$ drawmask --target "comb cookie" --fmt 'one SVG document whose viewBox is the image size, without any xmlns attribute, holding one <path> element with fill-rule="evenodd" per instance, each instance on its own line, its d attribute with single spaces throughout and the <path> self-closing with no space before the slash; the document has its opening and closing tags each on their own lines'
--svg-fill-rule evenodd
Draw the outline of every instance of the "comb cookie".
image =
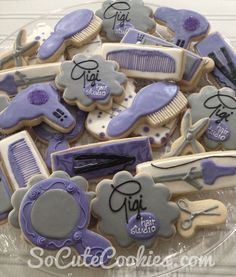
<svg viewBox="0 0 236 277">
<path fill-rule="evenodd" d="M 166 26 L 170 32 L 174 34 L 174 41 L 173 43 L 180 47 L 187 49 L 190 45 L 191 41 L 198 41 L 205 37 L 209 33 L 210 27 L 208 20 L 202 15 L 196 12 L 189 10 L 182 9 L 176 10 L 172 8 L 166 7 L 159 7 L 154 14 L 155 20 L 161 25 Z"/>
<path fill-rule="evenodd" d="M 219 151 L 217 152 L 210 152 L 198 154 L 162 159 L 137 165 L 136 169 L 137 173 L 143 173 L 151 175 L 156 183 L 160 182 L 166 185 L 170 190 L 173 195 L 177 195 L 202 191 L 218 190 L 230 187 L 235 187 L 236 181 L 236 151 Z"/>
<path fill-rule="evenodd" d="M 175 202 L 180 203 L 185 203 L 186 207 L 187 208 L 181 209 L 181 205 L 179 205 L 180 211 L 180 216 L 178 219 L 176 227 L 177 227 L 177 231 L 180 235 L 186 239 L 193 237 L 198 229 L 207 228 L 213 228 L 221 224 L 225 224 L 228 214 L 226 206 L 221 202 L 217 200 L 212 199 L 208 199 L 196 201 L 191 201 L 187 199 L 180 199 Z M 194 213 L 202 212 L 206 211 L 206 213 L 200 214 L 195 217 Z M 191 216 L 193 217 L 191 220 Z"/>
<path fill-rule="evenodd" d="M 134 81 L 135 80 L 129 79 L 126 86 L 124 100 L 120 103 L 114 103 L 111 110 L 103 111 L 97 109 L 89 113 L 86 122 L 86 127 L 87 131 L 97 139 L 101 141 L 105 141 L 110 139 L 107 133 L 107 127 L 110 121 L 114 118 L 121 112 L 125 110 L 131 106 L 136 95 Z M 176 128 L 179 118 L 174 118 L 174 119 L 162 126 L 158 127 L 153 127 L 148 124 L 142 124 L 135 129 L 131 135 L 132 136 L 140 136 L 144 137 L 145 136 L 149 137 L 150 143 L 153 148 L 159 148 L 166 144 L 169 140 Z"/>
<path fill-rule="evenodd" d="M 129 108 L 122 112 L 116 117 L 111 120 L 108 126 L 107 131 L 108 135 L 113 138 L 119 138 L 128 136 L 138 126 L 142 123 L 146 122 L 155 127 L 160 126 L 173 119 L 185 108 L 187 104 L 187 100 L 183 94 L 179 91 L 179 87 L 175 84 L 166 82 L 160 82 L 158 83 L 154 83 L 140 90 L 137 94 L 130 108 Z"/>
<path fill-rule="evenodd" d="M 182 80 L 183 76 L 186 58 L 185 55 L 185 51 L 182 49 L 166 48 L 153 46 L 149 46 L 129 44 L 108 43 L 104 43 L 101 51 L 103 56 L 108 60 L 112 60 L 117 62 L 120 66 L 120 70 L 125 73 L 128 77 L 145 79 L 158 80 L 167 80 L 178 81 Z"/>
<path fill-rule="evenodd" d="M 26 42 L 26 30 L 22 29 L 18 33 L 12 50 L 4 53 L 0 56 L 0 70 L 6 69 L 14 67 L 19 67 L 27 65 L 29 57 L 34 56 L 35 56 L 39 47 L 39 42 L 34 40 L 29 42 Z"/>
<path fill-rule="evenodd" d="M 36 146 L 27 131 L 23 131 L 18 133 L 4 139 L 0 141 L 0 153 L 3 164 L 4 171 L 6 172 L 9 182 L 11 185 L 14 192 L 17 188 L 26 186 L 26 184 L 31 177 L 38 174 L 42 174 L 48 177 L 49 173 L 48 170 L 44 162 L 41 157 L 39 152 Z"/>
<path fill-rule="evenodd" d="M 182 80 L 178 82 L 182 92 L 187 92 L 191 91 L 196 88 L 201 78 L 204 74 L 209 73 L 214 69 L 214 62 L 211 58 L 207 57 L 201 57 L 195 53 L 185 50 L 186 56 L 186 61 L 184 73 Z M 121 42 L 123 43 L 147 45 L 151 45 L 160 47 L 164 47 L 179 48 L 174 44 L 169 42 L 159 37 L 142 32 L 135 29 L 130 29 L 123 38 Z"/>
<path fill-rule="evenodd" d="M 44 62 L 49 62 L 56 61 L 63 53 L 67 46 L 74 46 L 79 47 L 96 37 L 100 30 L 102 25 L 102 20 L 98 17 L 94 15 L 93 11 L 86 9 L 80 9 L 72 12 L 63 17 L 55 26 L 54 31 L 48 39 L 40 46 L 38 54 L 39 61 Z"/>
</svg>

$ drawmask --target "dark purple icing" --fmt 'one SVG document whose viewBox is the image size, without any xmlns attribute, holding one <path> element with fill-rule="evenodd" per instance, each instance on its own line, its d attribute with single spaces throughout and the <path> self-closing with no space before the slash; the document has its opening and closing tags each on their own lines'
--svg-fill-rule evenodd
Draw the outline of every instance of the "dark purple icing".
<svg viewBox="0 0 236 277">
<path fill-rule="evenodd" d="M 178 46 L 160 38 L 144 33 L 134 29 L 130 29 L 126 34 L 122 40 L 121 42 L 124 43 L 135 44 L 140 43 L 144 45 L 148 44 L 149 45 L 163 46 L 168 47 L 175 48 L 179 48 Z M 186 51 L 186 61 L 185 70 L 183 78 L 183 80 L 190 81 L 199 68 L 199 66 L 202 62 L 202 58 L 197 55 L 196 54 L 189 51 Z"/>
<path fill-rule="evenodd" d="M 167 106 L 176 96 L 179 90 L 178 86 L 176 84 L 168 82 L 157 82 L 159 83 L 154 83 L 140 90 L 137 94 L 130 108 L 123 111 L 118 115 L 111 120 L 108 125 L 107 130 L 108 135 L 112 137 L 120 137 L 130 129 L 140 118 L 154 113 L 159 111 L 163 108 Z"/>
<path fill-rule="evenodd" d="M 6 109 L 0 113 L 0 128 L 5 129 L 9 129 L 13 128 L 21 122 L 25 120 L 31 120 L 38 119 L 43 117 L 47 118 L 48 125 L 50 122 L 55 125 L 62 130 L 71 128 L 75 123 L 73 116 L 69 112 L 59 101 L 59 96 L 57 91 L 49 84 L 37 84 L 30 86 L 26 89 L 17 94 Z M 38 92 L 40 92 L 38 97 Z"/>
<path fill-rule="evenodd" d="M 2 91 L 7 92 L 9 96 L 13 96 L 18 92 L 17 87 L 15 81 L 14 75 L 10 74 L 7 74 L 4 79 L 3 78 L 0 82 L 0 91 Z"/>
<path fill-rule="evenodd" d="M 58 178 L 50 178 L 39 182 L 29 189 L 22 201 L 20 208 L 19 218 L 21 229 L 27 239 L 35 245 L 47 249 L 59 249 L 68 246 L 68 247 L 72 246 L 76 248 L 80 255 L 83 255 L 86 247 L 90 247 L 92 256 L 100 255 L 106 249 L 111 246 L 110 242 L 101 236 L 87 229 L 89 223 L 90 213 L 90 207 L 85 193 L 74 183 L 72 181 Z M 58 190 L 67 193 L 72 197 L 78 208 L 78 214 L 79 214 L 76 225 L 71 230 L 69 234 L 64 238 L 56 239 L 42 236 L 34 229 L 31 218 L 33 214 L 32 211 L 39 198 L 49 191 L 53 194 L 53 191 L 57 192 Z M 55 218 L 54 224 L 62 225 L 58 214 Z M 104 263 L 108 262 L 107 256 L 104 259 Z M 90 262 L 91 261 L 91 257 L 85 261 Z M 97 267 L 97 264 L 93 265 Z"/>
<path fill-rule="evenodd" d="M 165 7 L 161 7 L 156 10 L 154 16 L 157 21 L 164 22 L 171 31 L 175 33 L 174 42 L 177 45 L 184 48 L 188 48 L 189 44 L 191 40 L 207 33 L 209 29 L 209 23 L 206 18 L 202 15 L 196 12 L 189 10 L 182 9 L 180 10 L 176 10 L 171 8 Z"/>
<path fill-rule="evenodd" d="M 210 160 L 205 160 L 201 162 L 202 173 L 202 177 L 205 184 L 210 185 L 214 185 L 215 181 L 220 177 L 222 177 L 234 175 L 236 174 L 236 169 L 235 167 L 227 166 L 229 167 L 223 166 L 219 166 L 212 161 Z"/>
<path fill-rule="evenodd" d="M 8 215 L 12 208 L 11 203 L 11 197 L 12 193 L 10 189 L 10 186 L 3 171 L 1 167 L 0 168 L 0 195 L 0 221 L 5 220 L 8 216 Z"/>
<path fill-rule="evenodd" d="M 28 99 L 30 103 L 30 104 L 35 105 L 42 105 L 46 104 L 49 99 L 49 95 L 45 91 L 41 90 L 36 90 L 32 91 L 28 96 Z"/>
<path fill-rule="evenodd" d="M 147 212 L 141 212 L 139 216 L 136 215 L 136 214 L 129 218 L 129 221 L 127 225 L 127 231 L 130 237 L 136 240 L 147 240 L 152 238 L 156 236 L 160 227 L 160 221 L 153 213 Z"/>
<path fill-rule="evenodd" d="M 115 50 L 107 53 L 106 59 L 115 61 L 119 64 L 121 69 L 136 70 L 136 71 L 147 72 L 173 73 L 174 73 L 176 69 L 176 65 L 175 61 L 173 57 L 165 53 L 160 50 L 154 50 L 132 49 L 132 46 L 131 49 Z"/>
<path fill-rule="evenodd" d="M 216 119 L 211 119 L 207 130 L 205 133 L 205 134 L 207 138 L 217 142 L 223 142 L 229 139 L 231 134 L 230 128 L 226 121 L 222 121 L 219 123 L 216 122 Z"/>
<path fill-rule="evenodd" d="M 236 89 L 236 55 L 233 49 L 221 35 L 221 34 L 217 32 L 212 34 L 211 34 L 203 40 L 196 45 L 197 50 L 201 56 L 208 56 L 215 61 L 215 66 L 213 74 L 219 84 L 223 86 L 228 86 L 232 88 L 232 89 Z"/>
<path fill-rule="evenodd" d="M 110 94 L 110 87 L 108 86 L 103 82 L 95 82 L 95 85 L 92 85 L 89 83 L 85 86 L 84 91 L 85 95 L 90 98 L 94 100 L 103 100 L 107 98 Z"/>
<path fill-rule="evenodd" d="M 37 174 L 41 174 L 41 172 L 36 160 L 29 146 L 26 141 L 23 138 L 17 141 L 16 141 L 9 145 L 8 152 L 8 157 L 9 163 L 11 167 L 12 173 L 19 187 L 25 187 L 29 178 Z"/>
<path fill-rule="evenodd" d="M 63 153 L 54 153 L 52 156 L 53 171 L 60 170 L 67 172 L 71 176 L 80 175 L 88 179 L 94 179 L 105 176 L 112 175 L 121 170 L 134 171 L 137 164 L 152 160 L 152 150 L 148 138 L 135 138 L 127 140 L 110 142 L 102 144 L 79 147 L 75 147 Z"/>
<path fill-rule="evenodd" d="M 70 112 L 75 119 L 76 123 L 75 127 L 73 128 L 71 132 L 67 133 L 61 133 L 54 129 L 48 126 L 47 124 L 43 123 L 37 126 L 32 128 L 33 132 L 43 141 L 48 143 L 48 147 L 46 151 L 46 156 L 45 161 L 48 167 L 51 168 L 51 154 L 55 152 L 64 150 L 69 148 L 70 147 L 70 143 L 74 140 L 82 133 L 84 129 L 85 123 L 87 117 L 87 113 L 78 109 L 76 106 L 71 106 L 65 103 L 62 104 L 70 111 Z"/>
<path fill-rule="evenodd" d="M 38 54 L 40 59 L 46 59 L 50 57 L 60 48 L 64 41 L 65 40 L 82 31 L 86 28 L 88 27 L 94 16 L 94 12 L 88 9 L 79 9 L 81 10 L 74 11 L 64 16 L 56 25 L 54 29 L 54 31 L 48 39 L 40 46 Z"/>
</svg>

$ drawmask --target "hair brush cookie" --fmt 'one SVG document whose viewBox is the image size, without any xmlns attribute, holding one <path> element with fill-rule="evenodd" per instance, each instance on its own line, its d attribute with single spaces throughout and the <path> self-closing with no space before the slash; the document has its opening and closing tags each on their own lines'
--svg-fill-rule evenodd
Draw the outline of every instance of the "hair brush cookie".
<svg viewBox="0 0 236 277">
<path fill-rule="evenodd" d="M 58 22 L 54 28 L 54 31 L 51 35 L 39 48 L 38 57 L 41 62 L 50 62 L 55 61 L 62 55 L 64 51 L 67 46 L 73 45 L 78 47 L 86 43 L 96 37 L 100 30 L 102 22 L 101 19 L 94 15 L 93 11 L 86 9 L 81 9 L 72 12 L 66 15 Z"/>
<path fill-rule="evenodd" d="M 93 135 L 97 139 L 102 141 L 111 139 L 107 133 L 107 128 L 110 121 L 131 106 L 136 95 L 134 81 L 130 79 L 126 86 L 124 100 L 120 103 L 114 103 L 111 109 L 106 111 L 102 111 L 97 109 L 89 113 L 86 122 L 86 127 L 87 131 Z M 149 124 L 141 124 L 136 128 L 132 132 L 131 136 L 148 136 L 152 147 L 157 147 L 157 148 L 161 147 L 167 143 L 177 126 L 178 118 L 177 117 L 163 125 L 158 127 L 154 127 Z"/>
<path fill-rule="evenodd" d="M 226 87 L 219 89 L 213 86 L 206 86 L 198 93 L 191 94 L 189 98 L 189 105 L 191 109 L 193 123 L 207 116 L 210 120 L 209 125 L 205 133 L 204 140 L 206 147 L 210 149 L 222 148 L 228 150 L 232 150 L 236 149 L 236 131 L 235 127 L 236 113 L 236 102 L 235 91 L 230 88 Z"/>
<path fill-rule="evenodd" d="M 60 131 L 65 133 L 71 131 L 75 125 L 75 120 L 66 108 L 60 103 L 58 93 L 51 85 L 47 84 L 36 84 L 38 85 L 33 85 L 16 95 L 7 107 L 0 112 L 0 133 L 9 134 L 14 132 L 20 129 L 25 126 L 34 126 L 40 124 L 41 122 L 45 122 L 56 129 Z"/>
<path fill-rule="evenodd" d="M 161 7 L 156 10 L 154 17 L 158 23 L 167 26 L 170 31 L 174 34 L 174 44 L 175 44 L 183 48 L 188 48 L 192 40 L 193 41 L 198 41 L 205 37 L 208 33 L 210 29 L 209 21 L 202 15 L 196 12 L 189 10 L 182 9 L 180 10 L 176 10 L 172 8 L 165 7 Z"/>
<path fill-rule="evenodd" d="M 9 216 L 9 221 L 12 225 L 21 229 L 24 238 L 29 242 L 44 249 L 55 250 L 64 247 L 74 247 L 82 257 L 84 253 L 88 248 L 91 256 L 85 256 L 85 262 L 92 263 L 92 266 L 98 266 L 109 261 L 109 252 L 105 253 L 104 259 L 99 259 L 95 262 L 93 256 L 101 257 L 104 251 L 111 247 L 110 242 L 101 236 L 92 231 L 88 230 L 88 226 L 90 218 L 90 202 L 94 195 L 92 192 L 87 192 L 88 183 L 83 177 L 78 177 L 70 178 L 65 172 L 54 172 L 49 178 L 39 175 L 32 178 L 29 182 L 27 188 L 22 189 L 15 192 L 12 198 L 12 202 L 14 209 Z"/>
<path fill-rule="evenodd" d="M 144 5 L 143 1 L 141 0 L 136 1 L 132 0 L 126 0 L 118 1 L 120 0 L 112 1 L 108 0 L 103 3 L 101 10 L 96 11 L 96 15 L 102 19 L 102 32 L 108 40 L 113 41 L 119 41 L 130 28 L 135 28 L 142 31 L 147 32 L 151 32 L 151 33 L 155 32 L 156 25 L 154 20 L 152 19 L 153 15 L 152 9 Z"/>
<path fill-rule="evenodd" d="M 72 61 L 67 61 L 62 64 L 60 73 L 56 78 L 56 83 L 59 88 L 64 88 L 63 99 L 68 103 L 72 105 L 77 105 L 81 110 L 90 111 L 97 107 L 103 110 L 111 108 L 113 101 L 118 102 L 122 101 L 124 94 L 124 90 L 123 85 L 127 82 L 125 75 L 122 73 L 118 72 L 120 66 L 116 63 L 111 61 L 106 61 L 102 56 L 96 55 L 89 58 L 82 55 L 75 55 Z"/>
<path fill-rule="evenodd" d="M 163 184 L 155 184 L 150 176 L 143 174 L 139 174 L 133 177 L 129 172 L 123 171 L 116 174 L 112 180 L 103 179 L 96 187 L 96 197 L 92 202 L 92 213 L 99 218 L 98 230 L 102 233 L 113 237 L 119 245 L 126 247 L 131 245 L 135 242 L 150 247 L 154 244 L 157 237 L 170 238 L 175 234 L 175 228 L 173 224 L 178 218 L 179 214 L 179 210 L 176 204 L 169 201 L 171 196 L 169 190 Z"/>
<path fill-rule="evenodd" d="M 109 122 L 107 130 L 108 135 L 113 138 L 126 137 L 142 123 L 147 123 L 155 127 L 160 126 L 173 119 L 179 115 L 181 111 L 185 108 L 187 104 L 187 100 L 183 94 L 179 90 L 179 88 L 176 84 L 168 82 L 160 82 L 158 83 L 154 83 L 140 90 L 137 94 L 131 106 L 127 109 L 123 111 Z"/>
</svg>

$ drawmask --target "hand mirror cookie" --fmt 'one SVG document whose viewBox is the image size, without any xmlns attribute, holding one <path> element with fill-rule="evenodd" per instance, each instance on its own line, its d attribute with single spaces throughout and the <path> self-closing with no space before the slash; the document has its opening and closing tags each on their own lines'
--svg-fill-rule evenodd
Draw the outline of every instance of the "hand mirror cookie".
<svg viewBox="0 0 236 277">
<path fill-rule="evenodd" d="M 20 228 L 25 239 L 29 242 L 44 249 L 55 250 L 64 247 L 74 247 L 82 257 L 87 247 L 90 251 L 90 256 L 85 257 L 85 262 L 89 263 L 93 266 L 99 266 L 108 262 L 109 251 L 106 252 L 104 258 L 99 260 L 102 255 L 111 245 L 109 241 L 94 232 L 88 230 L 88 226 L 90 218 L 90 202 L 95 193 L 87 192 L 88 183 L 84 178 L 80 177 L 70 178 L 65 172 L 54 172 L 48 179 L 40 175 L 36 176 L 29 181 L 27 188 L 22 189 L 15 192 L 12 198 L 12 202 L 14 209 L 9 215 L 9 222 L 14 226 Z M 97 256 L 98 259 L 94 264 L 93 257 Z"/>
<path fill-rule="evenodd" d="M 92 200 L 92 210 L 95 216 L 99 217 L 98 230 L 105 235 L 113 237 L 120 246 L 126 247 L 130 246 L 134 243 L 141 244 L 151 248 L 155 242 L 157 237 L 170 238 L 175 234 L 174 222 L 179 218 L 179 210 L 176 204 L 169 201 L 171 196 L 167 187 L 161 184 L 155 184 L 152 178 L 145 174 L 139 174 L 133 177 L 129 172 L 121 171 L 114 176 L 112 180 L 104 179 L 96 186 L 96 198 Z"/>
<path fill-rule="evenodd" d="M 97 10 L 96 13 L 97 16 L 102 19 L 102 32 L 106 37 L 110 41 L 119 41 L 130 28 L 135 28 L 142 31 L 151 33 L 155 32 L 156 25 L 154 20 L 152 19 L 153 15 L 152 9 L 144 5 L 144 2 L 141 0 L 137 1 L 127 0 L 121 0 L 123 1 L 116 0 L 114 1 L 106 0 L 103 4 L 101 9 Z"/>
<path fill-rule="evenodd" d="M 83 55 L 75 55 L 72 61 L 67 61 L 62 64 L 60 73 L 56 78 L 56 83 L 59 88 L 64 89 L 63 98 L 68 104 L 77 105 L 81 110 L 90 111 L 98 107 L 102 110 L 108 109 L 112 106 L 113 100 L 116 102 L 120 102 L 123 98 L 124 88 L 123 86 L 126 82 L 126 78 L 124 74 L 119 72 L 119 66 L 117 63 L 110 61 L 106 61 L 102 56 L 96 55 L 89 58 Z"/>
</svg>

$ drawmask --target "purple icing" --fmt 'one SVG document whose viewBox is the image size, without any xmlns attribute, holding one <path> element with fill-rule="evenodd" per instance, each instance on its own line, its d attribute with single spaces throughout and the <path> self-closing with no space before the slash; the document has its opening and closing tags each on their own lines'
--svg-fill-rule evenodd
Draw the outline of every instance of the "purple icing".
<svg viewBox="0 0 236 277">
<path fill-rule="evenodd" d="M 141 212 L 139 217 L 136 216 L 138 215 L 133 215 L 129 220 L 128 224 L 127 225 L 127 231 L 130 237 L 136 240 L 147 240 L 152 238 L 156 236 L 160 228 L 160 221 L 153 213 L 145 212 Z"/>
<path fill-rule="evenodd" d="M 218 123 L 215 121 L 217 120 L 211 119 L 207 130 L 205 134 L 208 139 L 218 142 L 222 142 L 227 141 L 230 137 L 231 133 L 229 125 L 225 122 L 221 121 L 222 122 Z"/>
<path fill-rule="evenodd" d="M 223 166 L 219 166 L 212 161 L 210 160 L 206 160 L 201 162 L 202 173 L 202 177 L 203 179 L 205 184 L 210 185 L 214 185 L 215 181 L 220 177 L 231 176 L 236 174 L 236 169 L 235 167 L 227 166 L 229 167 Z"/>
<path fill-rule="evenodd" d="M 209 29 L 209 23 L 205 17 L 198 13 L 190 10 L 186 10 L 182 9 L 181 10 L 177 10 L 170 8 L 165 7 L 161 7 L 156 10 L 154 16 L 157 21 L 164 22 L 171 31 L 175 33 L 174 42 L 177 45 L 183 48 L 188 48 L 190 41 L 194 38 L 198 37 L 207 33 Z"/>
<path fill-rule="evenodd" d="M 99 255 L 106 249 L 111 246 L 110 242 L 101 236 L 87 229 L 89 222 L 89 217 L 90 210 L 87 198 L 84 192 L 78 187 L 72 181 L 58 178 L 49 178 L 38 183 L 29 189 L 21 203 L 19 218 L 21 229 L 27 239 L 35 245 L 48 249 L 59 249 L 66 246 L 72 246 L 76 248 L 80 255 L 83 255 L 86 247 L 90 247 L 92 256 Z M 65 238 L 60 238 L 54 239 L 50 237 L 45 237 L 39 234 L 34 228 L 32 222 L 32 210 L 37 200 L 45 193 L 49 191 L 56 191 L 59 190 L 70 194 L 77 205 L 79 213 L 79 217 L 76 224 L 70 232 Z M 106 256 L 103 262 L 107 263 L 108 261 Z M 57 221 L 62 222 L 56 218 L 54 224 L 57 224 Z M 91 261 L 91 257 L 85 261 L 90 262 Z M 32 195 L 38 196 L 32 199 Z"/>
<path fill-rule="evenodd" d="M 94 16 L 94 12 L 88 9 L 79 9 L 81 10 L 74 11 L 68 14 L 61 19 L 56 25 L 54 29 L 54 31 L 48 39 L 40 46 L 38 54 L 40 59 L 46 59 L 50 57 L 60 48 L 64 41 L 65 40 L 82 31 L 86 28 L 88 27 Z"/>
<path fill-rule="evenodd" d="M 193 16 L 191 16 L 187 18 L 184 22 L 183 26 L 185 30 L 191 32 L 195 31 L 199 28 L 200 24 L 200 23 L 199 19 Z"/>
<path fill-rule="evenodd" d="M 43 118 L 42 119 L 46 118 L 48 124 L 56 125 L 63 133 L 65 130 L 74 127 L 75 121 L 73 117 L 67 109 L 59 102 L 59 98 L 58 93 L 50 84 L 37 84 L 31 86 L 17 94 L 6 109 L 0 113 L 0 128 L 5 129 L 10 129 L 16 127 L 20 122 Z"/>
<path fill-rule="evenodd" d="M 223 86 L 228 86 L 235 90 L 236 88 L 236 55 L 233 49 L 221 35 L 221 34 L 217 32 L 212 34 L 211 34 L 196 45 L 197 50 L 201 56 L 208 56 L 215 61 L 215 67 L 213 73 L 214 77 L 216 77 L 218 83 Z"/>
<path fill-rule="evenodd" d="M 103 82 L 96 82 L 94 86 L 89 83 L 85 86 L 84 91 L 85 95 L 90 98 L 94 100 L 104 100 L 110 96 L 110 90 L 109 86 L 108 86 Z"/>
<path fill-rule="evenodd" d="M 121 42 L 124 43 L 135 44 L 139 43 L 153 45 L 160 46 L 164 46 L 174 48 L 180 48 L 174 44 L 173 44 L 162 39 L 148 34 L 146 34 L 134 29 L 130 29 L 124 37 Z M 183 78 L 183 80 L 188 81 L 190 81 L 199 68 L 199 66 L 202 62 L 202 58 L 197 55 L 196 54 L 189 51 L 186 51 L 186 61 L 185 70 Z"/>
<path fill-rule="evenodd" d="M 154 83 L 140 90 L 137 94 L 130 108 L 123 111 L 109 122 L 107 130 L 108 135 L 112 137 L 120 137 L 130 129 L 140 118 L 154 113 L 159 111 L 170 103 L 174 99 L 177 94 L 179 90 L 178 86 L 176 84 L 168 82 L 157 82 L 159 83 Z"/>
<path fill-rule="evenodd" d="M 119 64 L 121 69 L 135 70 L 137 71 L 146 72 L 175 73 L 176 69 L 176 65 L 175 61 L 173 57 L 159 50 L 152 50 L 134 49 L 129 49 L 117 50 L 107 53 L 107 59 L 115 61 Z"/>
<path fill-rule="evenodd" d="M 42 105 L 46 104 L 49 99 L 49 96 L 46 91 L 40 90 L 35 90 L 33 91 L 28 95 L 28 99 L 30 103 L 30 104 L 35 105 Z"/>
<path fill-rule="evenodd" d="M 10 74 L 7 74 L 4 79 L 0 81 L 0 91 L 2 91 L 7 92 L 9 96 L 13 96 L 18 93 L 17 86 L 15 80 L 14 75 Z"/>
<path fill-rule="evenodd" d="M 120 38 L 124 38 L 123 37 L 129 29 L 134 28 L 134 27 L 131 23 L 127 22 L 124 22 L 123 24 L 120 23 L 115 25 L 114 30 L 115 35 Z"/>
<path fill-rule="evenodd" d="M 137 164 L 152 160 L 152 152 L 149 140 L 148 138 L 132 138 L 134 139 L 115 141 L 97 145 L 95 144 L 89 146 L 75 147 L 63 153 L 55 153 L 52 156 L 53 171 L 60 170 L 67 172 L 71 176 L 80 175 L 88 179 L 94 179 L 105 176 L 112 175 L 121 170 L 134 171 Z"/>
</svg>

